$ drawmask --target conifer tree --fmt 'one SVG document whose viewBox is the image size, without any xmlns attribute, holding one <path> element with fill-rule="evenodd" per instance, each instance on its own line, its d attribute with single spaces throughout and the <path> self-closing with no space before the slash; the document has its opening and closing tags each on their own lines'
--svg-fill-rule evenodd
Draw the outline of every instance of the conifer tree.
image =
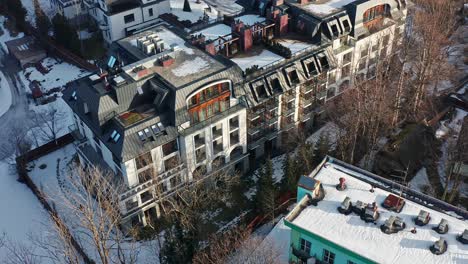
<svg viewBox="0 0 468 264">
<path fill-rule="evenodd" d="M 191 263 L 191 260 L 195 252 L 193 236 L 188 232 L 184 229 L 178 217 L 173 217 L 172 221 L 174 225 L 164 233 L 164 242 L 163 246 L 160 251 L 162 263 L 169 264 L 182 264 Z"/>
<path fill-rule="evenodd" d="M 36 26 L 40 33 L 44 36 L 48 36 L 49 29 L 51 24 L 50 21 L 43 11 L 40 5 L 38 0 L 33 0 L 35 13 L 36 19 L 35 17 L 36 22 Z"/>
<path fill-rule="evenodd" d="M 27 13 L 26 9 L 23 6 L 21 0 L 6 0 L 6 7 L 9 12 L 13 15 L 19 30 L 24 30 L 25 28 L 26 22 L 25 20 Z"/>
<path fill-rule="evenodd" d="M 183 9 L 184 12 L 190 12 L 192 11 L 190 5 L 189 0 L 184 0 L 184 4 Z"/>
<path fill-rule="evenodd" d="M 296 191 L 297 187 L 298 175 L 296 167 L 296 161 L 292 158 L 290 154 L 288 154 L 290 153 L 286 154 L 286 159 L 283 164 L 283 177 L 281 181 L 281 190 L 284 192 L 290 192 L 294 193 Z"/>
<path fill-rule="evenodd" d="M 273 173 L 272 162 L 269 158 L 265 163 L 260 171 L 260 174 L 257 183 L 257 191 L 255 199 L 257 210 L 257 212 L 266 216 L 272 219 L 274 218 L 275 200 L 275 188 L 273 178 Z"/>
<path fill-rule="evenodd" d="M 54 34 L 57 43 L 65 47 L 78 55 L 80 52 L 80 47 L 78 35 L 75 29 L 71 25 L 66 18 L 59 14 L 58 14 L 53 18 L 52 22 Z"/>
<path fill-rule="evenodd" d="M 315 167 L 319 165 L 320 163 L 325 157 L 327 155 L 330 153 L 331 146 L 329 137 L 328 133 L 322 133 L 319 138 L 317 142 L 315 143 L 313 151 L 313 166 Z"/>
</svg>

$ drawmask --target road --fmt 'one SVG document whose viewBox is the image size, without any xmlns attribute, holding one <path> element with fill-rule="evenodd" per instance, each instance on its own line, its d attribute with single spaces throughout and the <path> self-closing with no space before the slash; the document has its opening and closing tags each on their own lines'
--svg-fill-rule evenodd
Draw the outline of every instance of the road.
<svg viewBox="0 0 468 264">
<path fill-rule="evenodd" d="M 14 131 L 19 131 L 16 129 L 11 128 L 19 128 L 23 131 L 25 131 L 33 124 L 33 112 L 29 110 L 28 101 L 24 87 L 19 79 L 18 74 L 21 70 L 21 69 L 15 60 L 9 54 L 5 54 L 1 48 L 0 50 L 0 69 L 4 74 L 9 84 L 12 96 L 12 103 L 10 109 L 5 114 L 0 117 L 0 150 L 0 160 L 3 160 L 14 153 L 14 144 L 12 141 Z"/>
</svg>

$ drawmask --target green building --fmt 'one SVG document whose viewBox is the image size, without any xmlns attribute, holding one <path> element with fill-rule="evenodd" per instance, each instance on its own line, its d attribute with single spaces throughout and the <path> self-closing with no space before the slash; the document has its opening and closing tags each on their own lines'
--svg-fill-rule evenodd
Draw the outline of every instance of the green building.
<svg viewBox="0 0 468 264">
<path fill-rule="evenodd" d="M 302 176 L 298 184 L 297 203 L 284 219 L 284 225 L 290 228 L 289 263 L 329 263 L 346 264 L 377 263 L 409 263 L 413 264 L 444 263 L 468 263 L 468 245 L 462 243 L 463 232 L 468 228 L 468 212 L 363 170 L 330 157 L 328 157 L 308 176 Z M 391 197 L 399 199 L 400 195 L 405 202 L 400 212 L 391 211 Z M 442 235 L 436 231 L 448 226 L 448 232 Z M 428 223 L 421 223 L 427 219 Z M 383 207 L 385 201 L 386 208 Z"/>
</svg>

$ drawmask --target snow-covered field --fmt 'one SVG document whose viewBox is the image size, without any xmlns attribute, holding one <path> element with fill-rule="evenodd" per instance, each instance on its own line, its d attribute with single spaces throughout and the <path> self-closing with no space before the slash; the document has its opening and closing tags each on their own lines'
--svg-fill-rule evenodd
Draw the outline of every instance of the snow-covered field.
<svg viewBox="0 0 468 264">
<path fill-rule="evenodd" d="M 0 238 L 4 232 L 8 240 L 8 247 L 0 247 L 0 263 L 6 263 L 7 260 L 12 260 L 11 252 L 7 248 L 14 245 L 29 247 L 34 247 L 30 239 L 30 235 L 35 236 L 47 233 L 51 224 L 50 218 L 37 199 L 27 186 L 17 181 L 17 174 L 13 172 L 9 165 L 0 160 L 0 208 L 1 212 L 0 223 Z M 36 250 L 37 254 L 43 253 Z"/>
<path fill-rule="evenodd" d="M 4 16 L 0 16 L 0 24 L 1 32 L 3 32 L 3 33 L 0 37 L 0 41 L 1 47 L 5 53 L 8 53 L 8 50 L 5 44 L 5 42 L 7 42 L 14 39 L 21 38 L 24 36 L 24 33 L 20 33 L 16 36 L 12 36 L 8 30 L 4 27 L 4 22 L 5 24 L 6 19 Z"/>
<path fill-rule="evenodd" d="M 7 112 L 11 105 L 12 101 L 11 88 L 10 90 L 9 84 L 4 75 L 0 70 L 0 116 L 1 116 L 6 112 Z"/>
<path fill-rule="evenodd" d="M 46 57 L 41 63 L 49 72 L 44 74 L 40 72 L 34 67 L 29 67 L 24 70 L 20 73 L 20 78 L 27 92 L 30 93 L 31 92 L 29 88 L 31 81 L 37 81 L 40 83 L 42 91 L 45 92 L 53 88 L 61 87 L 74 80 L 89 74 L 88 72 L 73 65 L 66 62 L 60 61 L 54 58 Z"/>
</svg>

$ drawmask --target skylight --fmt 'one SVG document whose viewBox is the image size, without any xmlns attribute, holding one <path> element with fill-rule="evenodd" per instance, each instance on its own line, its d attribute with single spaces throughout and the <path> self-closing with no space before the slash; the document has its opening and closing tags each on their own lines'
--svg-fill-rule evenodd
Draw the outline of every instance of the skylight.
<svg viewBox="0 0 468 264">
<path fill-rule="evenodd" d="M 72 96 L 71 94 L 70 100 L 75 100 L 76 102 L 77 98 L 77 92 L 75 91 L 73 91 Z"/>
</svg>

